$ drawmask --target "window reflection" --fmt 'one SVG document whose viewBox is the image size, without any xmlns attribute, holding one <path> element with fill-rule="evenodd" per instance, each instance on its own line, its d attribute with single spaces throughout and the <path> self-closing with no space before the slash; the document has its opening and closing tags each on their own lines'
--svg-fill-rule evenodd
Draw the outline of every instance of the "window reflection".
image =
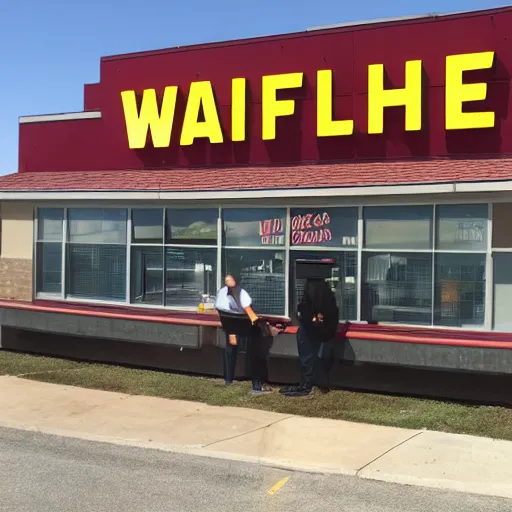
<svg viewBox="0 0 512 512">
<path fill-rule="evenodd" d="M 137 244 L 161 244 L 163 241 L 163 209 L 134 209 L 132 212 L 132 243 Z"/>
<path fill-rule="evenodd" d="M 224 274 L 233 273 L 240 275 L 242 287 L 251 295 L 256 312 L 272 315 L 284 315 L 285 311 L 285 251 L 241 249 L 229 249 L 224 251 Z"/>
<path fill-rule="evenodd" d="M 268 209 L 224 209 L 223 216 L 224 242 L 226 246 L 239 247 L 283 246 L 285 241 L 286 209 L 281 209 L 270 208 Z"/>
<path fill-rule="evenodd" d="M 383 253 L 364 253 L 361 298 L 362 319 L 373 322 L 391 322 L 430 325 L 432 321 L 432 255 L 428 253 Z"/>
<path fill-rule="evenodd" d="M 132 247 L 131 272 L 131 302 L 138 303 L 156 305 L 163 305 L 163 247 Z"/>
<path fill-rule="evenodd" d="M 197 308 L 201 302 L 214 302 L 217 289 L 216 283 L 217 279 L 217 249 L 204 249 L 172 248 L 166 248 L 165 257 L 166 268 L 165 273 L 165 289 L 166 305 L 172 307 L 190 307 Z"/>
<path fill-rule="evenodd" d="M 483 325 L 485 313 L 485 254 L 437 254 L 436 259 L 436 269 L 435 276 L 436 298 L 435 325 L 462 327 L 476 326 Z"/>
<path fill-rule="evenodd" d="M 290 277 L 291 277 L 290 310 L 291 315 L 295 315 L 298 302 L 301 300 L 304 290 L 305 280 L 295 280 L 294 275 L 295 262 L 299 259 L 318 260 L 325 258 L 328 259 L 335 259 L 336 265 L 332 270 L 331 278 L 328 281 L 336 297 L 337 303 L 339 308 L 340 320 L 357 320 L 357 252 L 311 251 L 312 252 L 296 251 L 291 252 Z"/>
<path fill-rule="evenodd" d="M 191 245 L 217 245 L 218 223 L 218 209 L 166 209 L 166 243 L 178 245 L 184 244 Z"/>
</svg>

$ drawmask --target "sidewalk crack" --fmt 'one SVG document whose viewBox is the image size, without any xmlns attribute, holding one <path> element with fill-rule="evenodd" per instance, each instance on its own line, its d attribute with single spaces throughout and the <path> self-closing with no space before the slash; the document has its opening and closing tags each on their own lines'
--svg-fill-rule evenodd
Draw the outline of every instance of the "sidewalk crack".
<svg viewBox="0 0 512 512">
<path fill-rule="evenodd" d="M 399 447 L 407 443 L 413 439 L 423 434 L 426 431 L 419 431 L 412 435 L 406 439 L 395 445 L 369 462 L 365 464 L 365 465 L 358 469 L 355 476 L 358 477 L 362 471 L 374 463 L 387 455 Z"/>
<path fill-rule="evenodd" d="M 203 448 L 207 448 L 213 445 L 221 443 L 242 437 L 249 434 L 271 427 L 281 422 L 289 419 L 294 417 L 292 414 L 283 418 L 281 418 L 263 426 L 255 428 L 246 432 L 241 433 L 221 440 L 211 442 L 203 446 Z"/>
</svg>

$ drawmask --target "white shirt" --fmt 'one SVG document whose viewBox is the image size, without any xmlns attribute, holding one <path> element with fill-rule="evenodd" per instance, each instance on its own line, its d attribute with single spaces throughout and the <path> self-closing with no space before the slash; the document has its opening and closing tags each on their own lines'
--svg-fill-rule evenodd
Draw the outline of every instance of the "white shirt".
<svg viewBox="0 0 512 512">
<path fill-rule="evenodd" d="M 244 308 L 250 307 L 252 304 L 252 300 L 249 294 L 243 289 L 240 290 L 240 308 L 234 299 L 231 295 L 228 295 L 228 287 L 226 286 L 219 291 L 217 295 L 215 304 L 215 308 L 221 311 L 242 314 L 244 313 Z"/>
</svg>

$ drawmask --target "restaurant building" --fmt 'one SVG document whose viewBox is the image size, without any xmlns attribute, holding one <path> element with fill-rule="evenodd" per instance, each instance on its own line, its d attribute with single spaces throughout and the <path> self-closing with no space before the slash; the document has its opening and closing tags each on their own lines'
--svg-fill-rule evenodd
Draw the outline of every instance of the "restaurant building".
<svg viewBox="0 0 512 512">
<path fill-rule="evenodd" d="M 19 124 L 19 172 L 0 178 L 2 233 L 0 281 L 2 344 L 35 332 L 117 341 L 172 345 L 188 351 L 188 363 L 167 362 L 193 371 L 207 346 L 222 346 L 217 317 L 206 313 L 227 271 L 239 271 L 259 313 L 292 319 L 301 284 L 294 279 L 294 261 L 303 258 L 332 258 L 337 262 L 330 281 L 340 303 L 340 321 L 351 322 L 346 340 L 339 340 L 343 357 L 357 361 L 502 373 L 512 372 L 512 103 L 510 96 L 512 67 L 512 6 L 493 10 L 325 27 L 299 33 L 160 50 L 101 58 L 99 83 L 85 85 L 83 112 L 20 117 Z M 297 353 L 292 329 L 274 344 L 273 356 L 294 357 Z"/>
</svg>

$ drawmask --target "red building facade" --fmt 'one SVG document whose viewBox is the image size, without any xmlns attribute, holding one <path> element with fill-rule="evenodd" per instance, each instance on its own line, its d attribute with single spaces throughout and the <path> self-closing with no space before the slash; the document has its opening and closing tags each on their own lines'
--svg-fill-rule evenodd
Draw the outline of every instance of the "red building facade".
<svg viewBox="0 0 512 512">
<path fill-rule="evenodd" d="M 423 343 L 462 347 L 474 344 L 505 351 L 512 328 L 504 305 L 512 293 L 507 276 L 512 250 L 512 235 L 508 235 L 508 219 L 512 211 L 512 103 L 510 99 L 512 64 L 512 7 L 495 10 L 321 29 L 291 34 L 108 57 L 101 59 L 100 83 L 85 85 L 83 112 L 20 117 L 19 172 L 0 179 L 1 213 L 10 233 L 16 232 L 20 216 L 33 211 L 34 231 L 29 259 L 34 280 L 22 297 L 4 290 L 4 297 L 35 305 L 86 308 L 99 304 L 106 308 L 144 308 L 144 315 L 170 315 L 173 324 L 215 328 L 215 322 L 194 314 L 200 304 L 208 303 L 228 270 L 241 271 L 261 313 L 292 318 L 300 283 L 294 282 L 294 261 L 301 256 L 333 256 L 339 264 L 330 281 L 341 303 L 341 319 L 352 322 L 353 340 L 417 342 L 403 333 L 414 326 Z M 20 258 L 6 257 L 0 269 L 10 274 Z M 278 343 L 281 356 L 294 352 L 292 339 Z M 3 245 L 12 243 L 4 233 Z"/>
</svg>

